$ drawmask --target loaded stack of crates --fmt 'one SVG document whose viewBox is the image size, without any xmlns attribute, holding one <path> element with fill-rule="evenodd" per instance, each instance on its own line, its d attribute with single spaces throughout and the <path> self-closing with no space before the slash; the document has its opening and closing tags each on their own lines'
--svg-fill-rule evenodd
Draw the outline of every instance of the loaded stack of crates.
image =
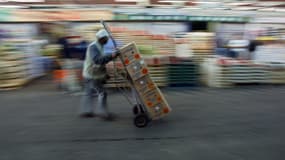
<svg viewBox="0 0 285 160">
<path fill-rule="evenodd" d="M 129 33 L 128 29 L 121 27 L 114 27 L 110 28 L 112 32 L 112 35 L 116 40 L 117 41 L 121 43 L 126 44 L 129 42 L 130 42 L 130 31 Z"/>
<path fill-rule="evenodd" d="M 14 49 L 13 47 L 7 46 L 1 46 L 0 51 L 0 90 L 9 90 L 16 89 L 21 87 L 28 82 L 28 73 L 27 75 L 28 68 L 28 64 L 27 63 L 25 54 L 21 54 Z"/>
<path fill-rule="evenodd" d="M 266 83 L 267 78 L 266 67 L 266 66 L 262 64 L 258 64 L 251 61 L 245 60 L 230 60 L 231 66 L 231 74 L 232 72 L 231 80 L 233 84 L 259 84 Z"/>
<path fill-rule="evenodd" d="M 199 75 L 198 66 L 197 62 L 196 62 L 190 58 L 184 58 L 171 56 L 169 57 L 168 70 L 168 80 L 169 86 L 177 87 L 190 86 L 195 86 L 199 84 Z"/>
<path fill-rule="evenodd" d="M 193 57 L 197 62 L 201 62 L 206 58 L 207 58 L 212 55 L 213 55 L 214 51 L 215 45 L 214 39 L 215 35 L 214 33 L 206 32 L 192 32 L 187 34 L 187 39 L 189 44 L 190 54 L 191 52 Z"/>
<path fill-rule="evenodd" d="M 245 84 L 261 84 L 266 83 L 268 78 L 268 74 L 266 68 L 266 66 L 262 64 L 254 63 L 253 61 L 243 60 L 236 60 L 229 58 L 223 57 L 219 57 L 217 58 L 210 58 L 206 59 L 202 65 L 201 69 L 202 73 L 202 77 L 205 84 L 211 87 L 229 87 L 234 85 Z"/>
<path fill-rule="evenodd" d="M 232 72 L 231 71 L 231 65 L 226 61 L 230 59 L 225 57 L 223 58 L 209 58 L 205 59 L 203 63 L 201 65 L 201 80 L 206 86 L 220 88 L 224 88 L 229 87 L 233 85 L 231 81 Z"/>
<path fill-rule="evenodd" d="M 168 86 L 168 58 L 164 56 L 143 56 L 143 58 L 149 70 L 149 74 L 158 87 L 163 87 Z M 109 78 L 105 86 L 110 88 L 119 87 L 130 87 L 126 79 L 121 61 L 114 61 L 116 62 L 111 62 L 106 65 L 108 75 L 110 76 L 110 80 Z"/>
<path fill-rule="evenodd" d="M 279 62 L 280 63 L 274 62 L 276 63 L 268 63 L 264 64 L 266 65 L 268 77 L 267 78 L 267 83 L 272 84 L 285 84 L 285 63 Z"/>
<path fill-rule="evenodd" d="M 137 46 L 141 50 L 147 49 L 148 51 L 153 50 L 151 52 L 143 53 L 141 51 L 141 54 L 154 55 L 152 54 L 167 55 L 171 55 L 175 54 L 175 44 L 174 39 L 166 35 L 155 35 L 143 30 L 130 30 L 126 28 L 114 27 L 111 30 L 113 35 L 116 40 L 124 44 L 126 44 L 131 41 L 135 41 Z"/>
<path fill-rule="evenodd" d="M 175 53 L 175 43 L 174 39 L 168 36 L 164 35 L 153 35 L 150 42 L 152 43 L 151 45 L 153 46 L 156 51 L 157 49 L 158 54 L 163 55 L 169 55 L 167 56 L 174 55 Z"/>
<path fill-rule="evenodd" d="M 146 31 L 140 30 L 134 31 L 136 30 L 130 30 L 129 32 L 130 38 L 129 36 L 129 41 L 135 41 L 137 46 L 146 45 L 151 45 L 150 38 L 151 38 L 151 34 L 150 33 Z"/>
<path fill-rule="evenodd" d="M 170 108 L 162 93 L 161 92 L 154 81 L 152 79 L 149 73 L 149 70 L 145 62 L 142 58 L 139 52 L 139 51 L 134 43 L 130 43 L 122 48 L 121 50 L 122 56 L 121 55 L 121 60 L 124 64 L 124 65 L 132 83 L 132 84 L 140 98 L 141 103 L 144 105 L 149 115 L 153 119 L 157 119 L 169 113 L 171 109 Z"/>
<path fill-rule="evenodd" d="M 169 58 L 166 56 L 160 56 L 156 55 L 158 56 L 145 56 L 143 57 L 148 67 L 150 76 L 151 76 L 153 80 L 157 85 L 157 86 L 161 87 L 168 86 L 168 70 Z"/>
</svg>

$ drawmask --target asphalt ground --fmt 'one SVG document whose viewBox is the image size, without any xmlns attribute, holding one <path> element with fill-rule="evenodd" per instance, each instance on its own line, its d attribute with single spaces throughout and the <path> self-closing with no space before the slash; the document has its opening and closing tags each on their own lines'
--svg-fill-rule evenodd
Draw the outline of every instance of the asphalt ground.
<svg viewBox="0 0 285 160">
<path fill-rule="evenodd" d="M 285 86 L 244 86 L 232 89 L 215 89 L 195 87 L 166 88 L 162 90 L 174 111 L 167 117 L 151 123 L 147 128 L 136 128 L 133 124 L 132 108 L 120 93 L 112 90 L 109 94 L 109 109 L 119 116 L 117 120 L 112 122 L 106 122 L 97 118 L 83 119 L 78 117 L 78 109 L 80 101 L 80 96 L 74 96 L 57 91 L 52 85 L 40 84 L 33 84 L 19 90 L 0 93 L 0 160 L 83 160 L 87 159 L 106 160 L 118 159 L 123 160 L 156 160 L 161 159 L 190 160 L 285 160 Z"/>
</svg>

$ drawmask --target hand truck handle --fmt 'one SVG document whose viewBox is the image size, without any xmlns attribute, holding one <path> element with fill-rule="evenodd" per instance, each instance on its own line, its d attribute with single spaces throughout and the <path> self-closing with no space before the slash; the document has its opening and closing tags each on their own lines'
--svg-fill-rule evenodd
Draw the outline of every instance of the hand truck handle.
<svg viewBox="0 0 285 160">
<path fill-rule="evenodd" d="M 100 22 L 103 26 L 105 30 L 106 30 L 109 35 L 109 36 L 113 43 L 116 50 L 119 50 L 116 42 L 114 39 L 110 30 L 106 23 L 102 20 Z"/>
</svg>

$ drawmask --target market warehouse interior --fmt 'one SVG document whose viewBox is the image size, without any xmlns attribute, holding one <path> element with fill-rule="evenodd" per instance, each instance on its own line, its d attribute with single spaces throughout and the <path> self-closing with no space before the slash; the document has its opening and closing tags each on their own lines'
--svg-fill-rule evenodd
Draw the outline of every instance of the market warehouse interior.
<svg viewBox="0 0 285 160">
<path fill-rule="evenodd" d="M 17 159 L 17 155 L 12 155 L 14 147 L 1 151 L 2 147 L 12 144 L 4 139 L 9 138 L 25 150 L 20 153 L 24 155 L 33 150 L 33 143 L 48 142 L 39 149 L 42 154 L 31 158 L 47 159 L 50 154 L 56 159 L 63 156 L 71 155 L 80 158 L 87 142 L 96 148 L 98 140 L 104 147 L 109 142 L 121 149 L 111 152 L 118 156 L 126 155 L 128 142 L 141 144 L 134 147 L 139 150 L 148 146 L 154 151 L 161 147 L 174 152 L 165 154 L 162 150 L 154 154 L 172 157 L 177 153 L 183 158 L 207 159 L 206 155 L 212 155 L 217 159 L 235 159 L 235 154 L 245 159 L 283 159 L 284 143 L 278 140 L 285 131 L 282 124 L 284 120 L 285 68 L 285 2 L 281 0 L 219 0 L 191 0 L 46 0 L 0 0 L 0 124 L 1 130 L 0 159 Z M 100 152 L 88 150 L 84 151 L 91 157 L 99 154 L 103 158 L 108 159 L 107 148 L 99 148 Z M 76 141 L 80 145 L 65 148 L 70 141 Z M 187 149 L 180 149 L 181 141 L 186 142 Z M 21 134 L 28 137 L 26 141 L 20 138 Z M 114 129 L 118 134 L 111 134 Z M 53 153 L 55 147 L 59 152 Z M 241 143 L 226 143 L 229 141 Z M 161 146 L 155 143 L 161 141 Z M 192 143 L 193 138 L 198 141 Z M 140 152 L 139 156 L 146 155 Z M 243 148 L 248 148 L 247 153 Z"/>
</svg>

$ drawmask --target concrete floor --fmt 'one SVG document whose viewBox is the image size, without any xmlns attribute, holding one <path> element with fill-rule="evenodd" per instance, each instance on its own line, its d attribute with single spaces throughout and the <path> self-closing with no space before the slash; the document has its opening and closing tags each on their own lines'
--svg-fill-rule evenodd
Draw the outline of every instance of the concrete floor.
<svg viewBox="0 0 285 160">
<path fill-rule="evenodd" d="M 82 119 L 77 116 L 78 105 L 80 97 L 67 95 L 57 91 L 50 85 L 35 84 L 18 91 L 0 92 L 0 160 L 83 160 L 87 159 L 106 160 L 120 159 L 125 160 L 157 160 L 162 159 L 191 160 L 285 160 L 285 86 L 259 86 L 243 87 L 236 89 L 183 88 L 171 88 L 163 90 L 173 110 L 172 114 L 161 120 L 153 122 L 149 127 L 140 129 L 133 126 L 133 116 L 131 112 L 131 107 L 121 94 L 110 92 L 109 99 L 111 110 L 120 116 L 118 120 L 113 122 L 104 122 L 97 118 L 87 119 Z"/>
</svg>

